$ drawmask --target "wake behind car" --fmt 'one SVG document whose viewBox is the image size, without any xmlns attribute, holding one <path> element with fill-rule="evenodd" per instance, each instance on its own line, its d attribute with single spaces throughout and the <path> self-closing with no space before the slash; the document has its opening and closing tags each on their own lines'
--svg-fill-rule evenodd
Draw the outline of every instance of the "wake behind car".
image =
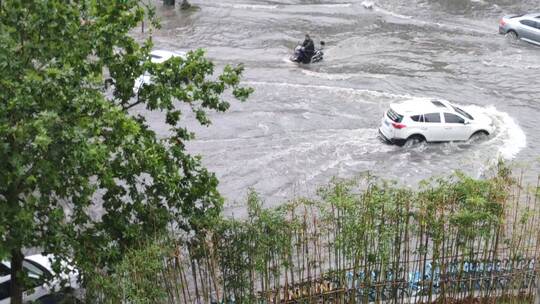
<svg viewBox="0 0 540 304">
<path fill-rule="evenodd" d="M 511 15 L 505 16 L 500 20 L 499 25 L 499 33 L 504 34 L 514 40 L 520 39 L 527 42 L 538 45 L 540 46 L 540 13 L 531 13 L 533 14 L 515 15 Z"/>
<path fill-rule="evenodd" d="M 68 275 L 60 275 L 60 278 L 56 277 L 52 268 L 51 259 L 54 260 L 54 256 L 34 255 L 25 257 L 23 261 L 23 267 L 28 275 L 30 285 L 23 295 L 23 302 L 40 303 L 59 303 L 64 302 L 68 299 L 74 299 L 72 291 L 78 289 L 78 285 L 77 280 L 78 274 L 76 270 L 71 271 Z M 0 263 L 0 304 L 8 304 L 11 302 L 10 287 L 11 280 L 10 269 L 10 264 L 7 260 Z M 69 286 L 61 286 L 61 279 L 66 280 Z"/>
<path fill-rule="evenodd" d="M 413 99 L 391 104 L 389 109 L 384 113 L 379 130 L 381 137 L 387 141 L 401 146 L 407 143 L 415 143 L 424 141 L 431 142 L 460 141 L 466 141 L 472 138 L 479 137 L 485 137 L 492 133 L 494 129 L 491 119 L 482 113 L 469 113 L 447 101 L 442 100 L 422 99 Z"/>
</svg>

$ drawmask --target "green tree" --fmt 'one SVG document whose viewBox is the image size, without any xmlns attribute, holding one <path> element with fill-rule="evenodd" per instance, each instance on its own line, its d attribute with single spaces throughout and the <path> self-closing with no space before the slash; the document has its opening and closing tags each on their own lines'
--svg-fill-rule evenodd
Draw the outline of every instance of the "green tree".
<svg viewBox="0 0 540 304">
<path fill-rule="evenodd" d="M 207 110 L 226 111 L 230 105 L 222 96 L 229 91 L 236 99 L 245 100 L 252 90 L 239 85 L 242 67 L 227 67 L 216 78 L 213 63 L 206 59 L 202 50 L 192 52 L 185 58 L 174 58 L 162 64 L 151 63 L 149 54 L 152 44 L 150 39 L 139 44 L 128 32 L 146 18 L 153 20 L 153 9 L 135 0 L 112 1 L 106 0 L 2 0 L 0 6 L 0 159 L 0 258 L 12 260 L 12 304 L 21 303 L 25 281 L 22 266 L 23 253 L 26 248 L 39 248 L 45 253 L 53 253 L 60 259 L 73 258 L 81 269 L 102 268 L 120 260 L 124 253 L 138 244 L 141 238 L 171 230 L 199 231 L 210 224 L 221 213 L 222 199 L 217 190 L 218 180 L 200 164 L 200 159 L 187 154 L 184 144 L 195 136 L 182 123 L 183 111 L 193 111 L 201 125 L 210 125 Z M 153 131 L 143 115 L 129 114 L 133 106 L 161 113 L 171 132 L 159 136 Z M 134 79 L 146 72 L 153 75 L 153 81 L 134 93 Z"/>
</svg>

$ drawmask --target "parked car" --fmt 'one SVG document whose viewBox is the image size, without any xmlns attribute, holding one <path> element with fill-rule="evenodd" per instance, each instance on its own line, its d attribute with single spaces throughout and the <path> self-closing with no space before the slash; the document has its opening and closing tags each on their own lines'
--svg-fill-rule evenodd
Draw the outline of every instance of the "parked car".
<svg viewBox="0 0 540 304">
<path fill-rule="evenodd" d="M 514 40 L 520 39 L 540 46 L 540 13 L 532 13 L 534 14 L 515 15 L 511 15 L 505 16 L 500 20 L 499 25 L 499 33 L 504 34 Z"/>
<path fill-rule="evenodd" d="M 187 53 L 183 52 L 175 52 L 164 50 L 154 50 L 150 52 L 151 62 L 156 63 L 162 63 L 174 57 L 179 57 L 186 58 Z M 136 78 L 134 86 L 134 92 L 137 93 L 144 84 L 151 84 L 151 76 L 148 72 Z"/>
<path fill-rule="evenodd" d="M 381 137 L 387 141 L 401 146 L 407 143 L 413 143 L 425 141 L 430 142 L 459 141 L 466 141 L 472 138 L 486 137 L 494 131 L 494 127 L 490 118 L 482 113 L 469 113 L 447 101 L 442 100 L 420 99 L 415 99 L 391 104 L 389 109 L 384 113 L 379 130 Z"/>
<path fill-rule="evenodd" d="M 59 303 L 63 300 L 74 296 L 72 291 L 78 290 L 77 278 L 78 274 L 75 270 L 71 271 L 69 275 L 58 277 L 54 275 L 50 260 L 54 260 L 54 256 L 34 255 L 26 257 L 23 261 L 23 267 L 26 271 L 31 285 L 28 290 L 23 293 L 23 302 L 41 303 L 45 304 L 52 303 Z M 10 272 L 10 262 L 4 261 L 0 263 L 0 304 L 7 304 L 11 303 L 10 288 L 11 277 Z M 67 280 L 68 286 L 61 286 L 61 279 Z"/>
</svg>

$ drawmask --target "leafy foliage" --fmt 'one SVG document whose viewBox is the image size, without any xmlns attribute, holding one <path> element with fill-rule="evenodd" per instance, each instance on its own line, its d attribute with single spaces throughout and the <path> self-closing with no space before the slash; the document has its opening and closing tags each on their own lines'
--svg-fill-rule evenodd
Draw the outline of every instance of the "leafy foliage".
<svg viewBox="0 0 540 304">
<path fill-rule="evenodd" d="M 236 99 L 245 100 L 253 90 L 239 86 L 242 67 L 226 67 L 221 75 L 213 77 L 214 67 L 201 50 L 190 52 L 187 58 L 174 58 L 162 64 L 151 63 L 149 53 L 153 43 L 149 39 L 140 45 L 128 33 L 147 17 L 154 21 L 152 9 L 135 0 L 114 1 L 98 0 L 73 1 L 53 0 L 0 1 L 0 155 L 0 259 L 8 258 L 25 248 L 36 247 L 59 256 L 75 256 L 83 269 L 99 268 L 119 260 L 126 249 L 135 246 L 141 237 L 161 233 L 168 228 L 199 231 L 221 213 L 222 200 L 216 188 L 218 180 L 201 165 L 200 160 L 186 153 L 184 143 L 195 136 L 182 125 L 181 104 L 187 104 L 201 124 L 210 125 L 207 110 L 226 111 L 230 103 L 221 97 L 229 90 Z M 133 107 L 165 113 L 165 121 L 172 132 L 158 137 L 143 116 L 133 116 L 127 111 Z M 133 89 L 136 78 L 146 72 L 152 75 L 152 83 L 144 86 L 137 92 Z"/>
<path fill-rule="evenodd" d="M 160 285 L 164 278 L 161 274 L 164 260 L 168 255 L 167 246 L 157 242 L 155 243 L 150 243 L 136 250 L 130 250 L 123 256 L 122 261 L 115 266 L 114 270 L 110 274 L 104 273 L 100 273 L 96 275 L 88 282 L 87 288 L 86 299 L 92 299 L 92 303 L 129 303 L 140 304 L 163 303 L 167 297 L 165 290 Z"/>
<path fill-rule="evenodd" d="M 256 193 L 250 191 L 247 201 L 247 217 L 242 219 L 222 218 L 209 227 L 204 235 L 197 235 L 189 242 L 158 241 L 160 248 L 175 247 L 157 259 L 148 254 L 148 259 L 166 261 L 158 272 L 150 262 L 151 273 L 156 273 L 153 286 L 166 291 L 167 297 L 160 302 L 240 303 L 293 301 L 306 302 L 323 300 L 334 303 L 362 303 L 393 300 L 407 301 L 416 295 L 436 300 L 465 299 L 480 295 L 485 298 L 496 297 L 507 292 L 518 290 L 530 295 L 535 261 L 538 256 L 539 205 L 533 202 L 537 189 L 526 190 L 511 175 L 507 167 L 500 163 L 485 179 L 473 179 L 459 172 L 451 176 L 426 181 L 415 190 L 377 179 L 370 175 L 353 180 L 335 180 L 319 190 L 319 200 L 298 199 L 275 208 L 265 208 L 261 199 Z M 133 286 L 145 278 L 145 263 L 140 263 L 138 272 L 126 272 L 126 280 L 133 280 Z M 138 300 L 161 303 L 148 293 L 149 298 L 141 294 Z M 125 290 L 122 284 L 111 291 Z"/>
</svg>

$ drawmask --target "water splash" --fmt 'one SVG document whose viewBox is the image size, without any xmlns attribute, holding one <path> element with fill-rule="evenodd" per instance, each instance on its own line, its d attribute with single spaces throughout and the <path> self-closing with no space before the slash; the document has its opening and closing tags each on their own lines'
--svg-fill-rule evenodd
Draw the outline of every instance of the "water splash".
<svg viewBox="0 0 540 304">
<path fill-rule="evenodd" d="M 495 127 L 495 135 L 487 142 L 491 145 L 498 145 L 496 158 L 500 157 L 509 160 L 513 159 L 525 147 L 527 142 L 525 133 L 512 117 L 508 113 L 497 110 L 495 106 L 482 107 L 470 105 L 472 106 L 464 106 L 463 108 L 472 112 L 481 113 L 491 118 Z"/>
<path fill-rule="evenodd" d="M 346 80 L 354 77 L 358 75 L 354 74 L 346 74 L 344 73 L 334 74 L 317 72 L 303 69 L 302 72 L 303 73 L 308 76 L 324 79 L 331 80 Z"/>
</svg>

